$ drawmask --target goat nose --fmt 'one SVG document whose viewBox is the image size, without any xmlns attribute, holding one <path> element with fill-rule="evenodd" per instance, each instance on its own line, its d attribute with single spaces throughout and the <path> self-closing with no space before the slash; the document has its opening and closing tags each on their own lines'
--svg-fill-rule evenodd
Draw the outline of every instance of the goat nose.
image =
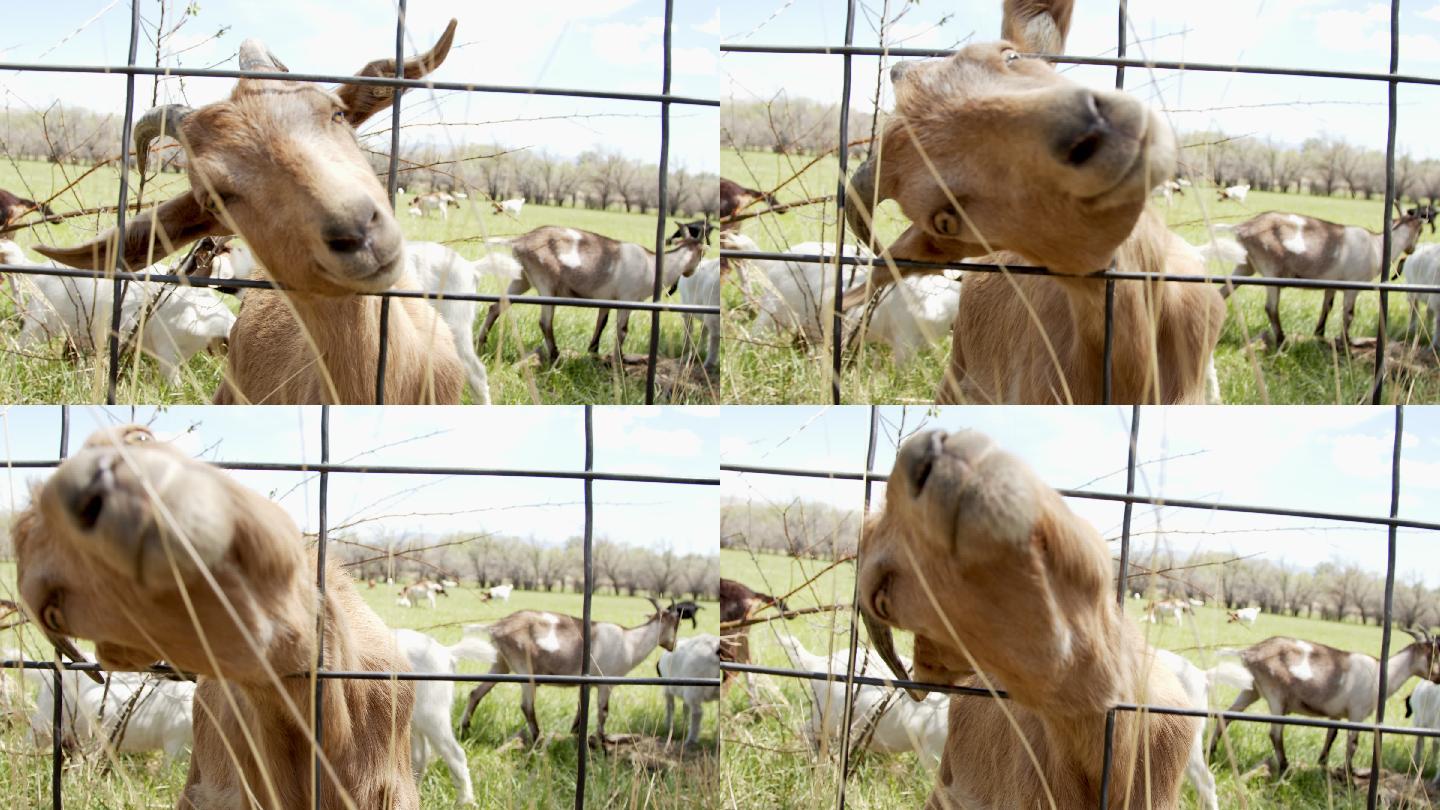
<svg viewBox="0 0 1440 810">
<path fill-rule="evenodd" d="M 1094 92 L 1087 90 L 1082 92 L 1076 102 L 1071 125 L 1062 130 L 1062 138 L 1058 145 L 1063 161 L 1077 168 L 1084 166 L 1101 149 L 1110 130 L 1105 111 L 1105 103 L 1102 97 Z"/>
<path fill-rule="evenodd" d="M 372 232 L 381 215 L 378 207 L 371 203 L 360 213 L 347 218 L 335 220 L 325 227 L 323 234 L 327 245 L 333 252 L 343 254 L 358 252 L 370 247 Z"/>
</svg>

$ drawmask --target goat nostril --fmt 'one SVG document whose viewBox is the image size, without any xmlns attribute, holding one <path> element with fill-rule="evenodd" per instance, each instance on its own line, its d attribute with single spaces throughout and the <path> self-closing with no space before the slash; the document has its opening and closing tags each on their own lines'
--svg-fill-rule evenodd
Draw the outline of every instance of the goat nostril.
<svg viewBox="0 0 1440 810">
<path fill-rule="evenodd" d="M 89 530 L 94 528 L 104 507 L 104 497 L 98 490 L 88 494 L 82 501 L 76 511 L 76 516 L 83 530 Z"/>
<path fill-rule="evenodd" d="M 1073 166 L 1078 167 L 1082 166 L 1091 159 L 1098 150 L 1102 142 L 1102 137 L 1099 132 L 1091 131 L 1083 136 L 1072 145 L 1066 156 L 1066 162 Z"/>
</svg>

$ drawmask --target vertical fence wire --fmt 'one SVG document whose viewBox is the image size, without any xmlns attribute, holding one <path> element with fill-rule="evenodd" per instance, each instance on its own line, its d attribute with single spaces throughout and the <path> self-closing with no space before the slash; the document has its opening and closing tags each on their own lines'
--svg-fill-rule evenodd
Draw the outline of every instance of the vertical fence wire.
<svg viewBox="0 0 1440 810">
<path fill-rule="evenodd" d="M 665 262 L 665 217 L 668 210 L 668 168 L 670 125 L 670 105 L 668 101 L 661 101 L 661 133 L 658 186 L 659 200 L 657 208 L 655 266 L 652 294 L 652 301 L 659 303 L 663 287 L 662 280 Z M 645 405 L 654 404 L 658 346 L 660 335 L 661 313 L 653 310 L 651 314 L 645 389 Z M 662 94 L 668 97 L 671 87 L 672 61 L 672 36 L 674 0 L 665 0 L 663 35 L 663 65 Z M 624 374 L 623 346 L 619 342 L 621 318 L 617 317 L 616 329 L 618 373 Z"/>
<path fill-rule="evenodd" d="M 1388 663 L 1391 649 L 1394 590 L 1398 527 L 1392 523 L 1387 530 L 1387 558 L 1382 627 L 1382 645 L 1378 669 L 1379 678 L 1376 711 L 1376 726 L 1383 725 L 1388 694 Z M 1400 473 L 1404 424 L 1404 406 L 1396 403 L 1394 418 L 1394 437 L 1391 464 L 1391 493 L 1389 514 L 1392 519 L 1399 516 Z M 1383 733 L 1377 729 L 1373 735 L 1371 778 L 1368 785 L 1367 810 L 1375 810 L 1378 799 Z M 1346 748 L 1346 771 L 1350 766 L 1350 750 Z"/>
<path fill-rule="evenodd" d="M 320 410 L 320 447 L 322 468 L 318 475 L 318 514 L 317 569 L 317 613 L 315 679 L 313 696 L 314 702 L 313 710 L 315 747 L 312 765 L 314 772 L 314 807 L 318 810 L 321 806 L 323 775 L 322 729 L 323 725 L 322 701 L 325 681 L 317 675 L 324 668 L 324 644 L 326 620 L 325 579 L 328 539 L 329 431 L 329 405 L 321 405 Z"/>
<path fill-rule="evenodd" d="M 129 190 L 128 181 L 130 142 L 132 134 L 136 74 L 131 72 L 126 74 L 126 99 L 123 119 L 119 169 L 119 188 L 115 237 L 112 251 L 106 269 L 113 274 L 122 268 L 125 240 L 125 216 Z M 120 334 L 123 299 L 128 283 L 115 276 L 112 280 L 112 301 L 110 317 L 110 328 L 107 343 L 109 360 L 107 385 L 106 404 L 115 405 L 119 374 Z M 136 67 L 140 29 L 140 0 L 131 0 L 131 28 L 127 63 L 130 68 Z"/>
<path fill-rule="evenodd" d="M 1381 276 L 1382 285 L 1391 280 L 1390 270 L 1393 252 L 1392 210 L 1396 201 L 1395 174 L 1394 169 L 1396 144 L 1398 84 L 1394 77 L 1399 67 L 1399 18 L 1400 0 L 1390 0 L 1390 51 L 1387 108 L 1387 136 L 1385 178 L 1385 204 L 1382 220 L 1382 253 Z M 1371 395 L 1371 404 L 1382 404 L 1386 359 L 1389 291 L 1381 285 L 1379 292 L 1379 305 L 1373 387 Z M 1342 305 L 1342 341 L 1348 340 L 1348 332 L 1345 328 L 1345 313 Z"/>
<path fill-rule="evenodd" d="M 582 597 L 582 625 L 584 630 L 582 638 L 581 677 L 589 675 L 591 666 L 593 573 L 593 525 L 594 519 L 593 478 L 587 475 L 583 483 L 584 515 L 583 538 L 584 572 L 584 587 Z M 590 684 L 581 684 L 579 692 L 575 810 L 584 810 L 588 760 L 588 725 Z M 585 405 L 583 409 L 584 429 L 584 466 L 587 473 L 593 472 L 594 441 L 592 405 Z"/>
<path fill-rule="evenodd" d="M 63 707 L 62 670 L 57 665 L 52 674 L 53 701 L 52 714 L 52 736 L 51 803 L 53 810 L 61 810 L 63 803 L 62 781 L 64 756 L 62 731 Z M 62 460 L 68 458 L 70 415 L 69 405 L 62 405 L 60 409 L 60 437 L 58 458 Z M 61 655 L 57 645 L 53 651 L 53 660 L 58 662 Z"/>
<path fill-rule="evenodd" d="M 1110 404 L 1113 400 L 1113 354 L 1116 281 L 1112 278 L 1105 281 L 1105 299 L 1102 386 L 1102 404 Z M 1127 33 L 1127 0 L 1118 0 L 1117 46 L 1117 58 L 1122 60 L 1126 57 Z M 1116 66 L 1115 86 L 1116 90 L 1124 90 L 1125 67 L 1122 63 Z M 1117 267 L 1116 260 L 1112 259 L 1109 270 L 1115 271 Z"/>
<path fill-rule="evenodd" d="M 838 176 L 836 196 L 836 257 L 834 294 L 831 305 L 832 315 L 832 403 L 841 404 L 842 351 L 843 347 L 843 320 L 840 305 L 844 290 L 844 247 L 846 226 L 845 213 L 847 194 L 849 113 L 852 90 L 852 56 L 848 49 L 853 44 L 857 5 L 856 0 L 847 0 L 847 6 L 844 42 L 847 49 L 842 56 L 843 68 L 842 93 L 839 117 L 838 152 Z"/>
<path fill-rule="evenodd" d="M 403 89 L 396 86 L 393 90 L 392 109 L 391 144 L 387 173 L 387 195 L 391 201 L 392 213 L 395 209 L 398 174 L 400 120 Z M 388 338 L 391 298 L 381 297 L 380 307 L 375 404 L 384 405 L 385 379 L 388 356 Z M 404 43 L 406 23 L 406 0 L 399 0 L 397 12 L 395 59 L 395 75 L 397 79 L 404 78 Z"/>
<path fill-rule="evenodd" d="M 854 680 L 858 645 L 858 634 L 860 621 L 859 576 L 861 538 L 857 538 L 857 552 L 854 565 L 855 571 L 849 638 L 848 658 L 845 678 L 840 765 L 836 799 L 837 810 L 844 810 L 846 805 L 846 793 L 849 771 L 855 688 Z M 863 502 L 861 516 L 862 532 L 864 518 L 869 513 L 873 483 L 870 473 L 874 466 L 877 447 L 879 415 L 878 406 L 870 405 L 869 424 L 865 472 L 863 479 Z"/>
<path fill-rule="evenodd" d="M 1130 547 L 1134 500 L 1127 497 L 1123 507 L 1121 545 L 1116 587 L 1117 605 L 1122 612 L 1125 606 L 1125 595 L 1128 589 Z M 1113 771 L 1113 744 L 1116 710 L 1112 708 L 1107 713 L 1106 718 L 1099 809 L 1107 810 Z M 1138 404 L 1131 406 L 1131 413 L 1126 472 L 1126 496 L 1133 496 L 1135 492 L 1135 483 L 1137 468 L 1138 440 L 1141 417 L 1141 409 Z M 1124 0 L 1121 1 L 1123 17 Z"/>
</svg>

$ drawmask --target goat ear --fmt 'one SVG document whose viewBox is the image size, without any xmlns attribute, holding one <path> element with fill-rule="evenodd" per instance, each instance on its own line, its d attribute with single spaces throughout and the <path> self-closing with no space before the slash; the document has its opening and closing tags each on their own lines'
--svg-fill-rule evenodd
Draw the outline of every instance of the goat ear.
<svg viewBox="0 0 1440 810">
<path fill-rule="evenodd" d="M 397 88 L 377 85 L 345 84 L 336 91 L 346 106 L 346 118 L 352 126 L 358 126 L 369 118 L 392 105 Z M 445 60 L 452 45 L 457 22 L 453 17 L 445 31 L 435 45 L 427 52 L 407 60 L 404 64 L 404 79 L 418 79 L 432 72 Z M 365 77 L 395 77 L 397 71 L 394 58 L 371 61 L 355 75 Z"/>
<path fill-rule="evenodd" d="M 1074 0 L 1005 0 L 1003 8 L 1002 37 L 1028 52 L 1054 54 L 1063 53 L 1073 10 Z"/>
<path fill-rule="evenodd" d="M 170 254 L 187 244 L 204 236 L 231 233 L 215 215 L 201 206 L 192 193 L 187 192 L 136 216 L 126 227 L 122 258 L 125 268 L 141 269 L 151 261 Z M 33 248 L 39 253 L 62 264 L 79 269 L 109 270 L 116 239 L 115 229 L 110 230 L 88 243 L 68 248 L 37 246 Z"/>
</svg>

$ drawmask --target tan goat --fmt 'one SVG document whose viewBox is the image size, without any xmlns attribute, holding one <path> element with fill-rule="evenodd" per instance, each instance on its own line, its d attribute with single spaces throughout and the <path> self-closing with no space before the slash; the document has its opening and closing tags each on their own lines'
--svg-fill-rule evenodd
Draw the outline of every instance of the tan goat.
<svg viewBox="0 0 1440 810">
<path fill-rule="evenodd" d="M 892 258 L 949 263 L 984 255 L 989 263 L 1044 265 L 1061 278 L 977 272 L 965 273 L 948 368 L 937 395 L 940 402 L 1099 403 L 1103 395 L 1106 283 L 1086 276 L 1117 262 L 1118 270 L 1200 275 L 1205 269 L 1182 240 L 1146 207 L 1150 189 L 1172 175 L 1177 151 L 1172 133 L 1159 116 L 1122 92 L 1088 90 L 1057 74 L 1046 62 L 1021 57 L 1019 51 L 1060 51 L 1069 22 L 1071 2 L 1011 2 L 1005 4 L 1004 31 L 1018 41 L 968 46 L 949 59 L 901 63 L 891 70 L 897 108 L 874 155 L 854 173 L 847 215 L 859 239 L 869 242 L 872 201 L 894 198 L 913 224 L 888 248 Z M 1112 402 L 1204 403 L 1206 368 L 1220 332 L 1226 308 L 1218 292 L 1205 284 L 1116 282 Z M 869 283 L 883 286 L 895 280 L 891 267 L 878 267 Z M 859 287 L 846 294 L 843 307 L 858 305 L 871 291 Z"/>
<path fill-rule="evenodd" d="M 899 678 L 908 670 L 894 650 L 891 627 L 914 632 L 914 680 L 1008 690 L 1011 700 L 959 696 L 951 700 L 948 735 L 937 783 L 927 808 L 940 810 L 1099 806 L 1107 709 L 1120 701 L 1187 708 L 1191 702 L 1173 673 L 1157 663 L 1135 623 L 1116 604 L 1110 555 L 1096 529 L 1070 511 L 1059 494 L 1041 481 L 1030 468 L 979 433 L 928 431 L 902 445 L 886 489 L 884 511 L 867 521 L 858 562 L 860 602 L 873 646 Z M 1194 718 L 1117 711 L 1108 810 L 1174 810 L 1196 727 Z"/>
<path fill-rule="evenodd" d="M 379 356 L 381 298 L 356 294 L 415 288 L 405 271 L 404 240 L 385 193 L 356 138 L 354 128 L 393 103 L 393 88 L 347 83 L 331 93 L 311 83 L 277 79 L 239 79 L 229 99 L 194 109 L 172 105 L 151 110 L 135 126 L 136 149 L 142 171 L 151 142 L 162 135 L 174 136 L 186 149 L 191 190 L 137 217 L 126 229 L 123 259 L 135 269 L 202 236 L 235 233 L 245 238 L 272 279 L 290 289 L 289 293 L 257 291 L 247 296 L 231 335 L 226 377 L 215 397 L 216 403 L 373 403 Z M 389 308 L 385 401 L 399 404 L 458 403 L 464 376 L 447 327 L 421 299 L 393 299 Z M 71 248 L 36 248 L 40 253 L 72 267 L 109 269 L 115 237 L 113 230 L 90 243 Z M 404 75 L 415 80 L 429 73 L 448 56 L 456 25 L 453 20 L 432 50 L 405 62 Z M 282 74 L 288 71 L 259 41 L 247 39 L 238 51 L 241 69 Z M 358 76 L 395 76 L 394 59 L 371 61 Z"/>
<path fill-rule="evenodd" d="M 52 638 L 76 637 L 94 640 L 99 660 L 108 668 L 133 671 L 160 659 L 198 675 L 193 752 L 179 807 L 186 810 L 312 807 L 314 683 L 309 675 L 316 663 L 316 555 L 306 550 L 299 530 L 280 506 L 246 488 L 219 469 L 187 457 L 138 425 L 97 432 L 40 487 L 14 526 L 19 588 L 28 611 Z M 411 684 L 381 680 L 329 680 L 323 689 L 324 808 L 419 808 L 410 761 Z M 387 628 L 363 602 L 346 573 L 332 566 L 326 573 L 323 650 L 326 667 L 340 670 L 409 671 Z"/>
</svg>

